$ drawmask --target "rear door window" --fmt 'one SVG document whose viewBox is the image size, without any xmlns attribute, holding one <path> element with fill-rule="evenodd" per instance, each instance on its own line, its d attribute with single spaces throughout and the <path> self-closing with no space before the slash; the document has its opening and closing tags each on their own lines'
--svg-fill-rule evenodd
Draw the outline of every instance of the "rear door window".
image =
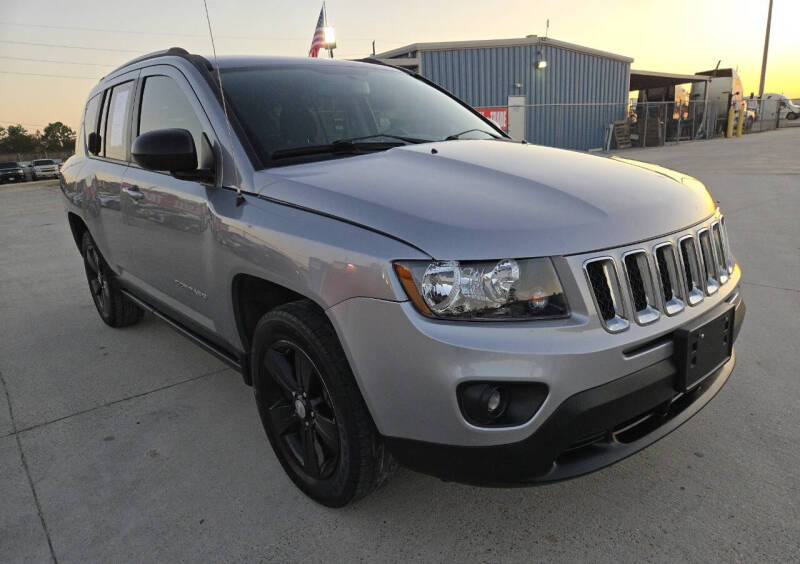
<svg viewBox="0 0 800 564">
<path fill-rule="evenodd" d="M 127 120 L 129 104 L 133 90 L 133 82 L 126 82 L 112 88 L 108 108 L 108 114 L 106 119 L 105 152 L 105 157 L 120 160 L 126 160 L 127 156 Z"/>
</svg>

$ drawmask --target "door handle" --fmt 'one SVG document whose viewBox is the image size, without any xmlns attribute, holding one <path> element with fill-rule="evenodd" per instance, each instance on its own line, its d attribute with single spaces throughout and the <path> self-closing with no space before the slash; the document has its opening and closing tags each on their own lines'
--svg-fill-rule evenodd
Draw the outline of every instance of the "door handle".
<svg viewBox="0 0 800 564">
<path fill-rule="evenodd" d="M 140 191 L 138 187 L 134 185 L 124 184 L 122 188 L 123 192 L 124 192 L 130 197 L 134 200 L 140 200 L 145 198 L 145 194 Z"/>
</svg>

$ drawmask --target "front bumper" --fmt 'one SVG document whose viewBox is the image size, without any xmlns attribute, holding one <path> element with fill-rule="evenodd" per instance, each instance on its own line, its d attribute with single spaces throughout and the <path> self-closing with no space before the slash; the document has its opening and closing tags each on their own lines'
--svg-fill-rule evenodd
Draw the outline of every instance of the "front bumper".
<svg viewBox="0 0 800 564">
<path fill-rule="evenodd" d="M 586 304 L 592 299 L 571 273 L 580 268 L 582 257 L 573 257 L 577 267 L 563 259 L 554 261 L 569 295 L 581 295 L 583 304 L 573 299 L 570 319 L 525 323 L 467 323 L 435 321 L 420 316 L 410 302 L 396 302 L 367 298 L 351 298 L 327 310 L 341 341 L 361 391 L 377 427 L 401 463 L 421 471 L 459 481 L 483 484 L 529 483 L 562 479 L 588 472 L 624 458 L 669 433 L 702 408 L 725 383 L 734 365 L 733 358 L 691 393 L 679 397 L 674 386 L 673 334 L 676 330 L 701 319 L 712 319 L 732 305 L 736 308 L 735 335 L 743 319 L 744 306 L 739 288 L 741 272 L 737 264 L 728 281 L 712 296 L 678 314 L 644 326 L 636 324 L 623 333 L 609 334 Z M 469 381 L 546 383 L 549 394 L 536 414 L 524 424 L 507 427 L 479 427 L 464 419 L 456 393 L 459 385 Z M 632 426 L 632 419 L 643 420 Z"/>
<path fill-rule="evenodd" d="M 672 359 L 667 359 L 606 384 L 575 394 L 562 403 L 534 433 L 524 440 L 510 444 L 482 447 L 463 447 L 386 437 L 388 447 L 400 463 L 412 469 L 448 480 L 478 485 L 502 486 L 544 483 L 571 478 L 597 470 L 630 456 L 673 431 L 702 409 L 717 393 L 727 381 L 735 365 L 735 351 L 728 361 L 706 377 L 697 387 L 686 393 L 675 392 L 676 367 Z M 734 340 L 738 334 L 745 312 L 744 302 L 739 298 L 735 306 Z"/>
</svg>

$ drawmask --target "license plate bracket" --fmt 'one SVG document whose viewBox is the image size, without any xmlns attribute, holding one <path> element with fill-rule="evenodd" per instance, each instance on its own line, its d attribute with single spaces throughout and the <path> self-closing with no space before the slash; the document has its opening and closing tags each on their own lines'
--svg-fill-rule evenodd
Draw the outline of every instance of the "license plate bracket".
<svg viewBox="0 0 800 564">
<path fill-rule="evenodd" d="M 703 379 L 730 359 L 732 352 L 735 311 L 732 304 L 725 311 L 713 319 L 700 321 L 695 326 L 683 327 L 674 332 L 674 356 L 677 367 L 677 372 L 675 385 L 677 390 L 683 392 L 690 390 L 700 383 Z"/>
</svg>

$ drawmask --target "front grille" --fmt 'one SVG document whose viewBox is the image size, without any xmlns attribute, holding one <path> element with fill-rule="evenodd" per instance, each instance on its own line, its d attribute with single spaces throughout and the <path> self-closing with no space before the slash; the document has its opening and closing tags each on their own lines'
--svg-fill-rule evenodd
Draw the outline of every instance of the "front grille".
<svg viewBox="0 0 800 564">
<path fill-rule="evenodd" d="M 663 313 L 669 316 L 676 315 L 685 309 L 686 304 L 694 306 L 701 302 L 706 295 L 710 296 L 730 279 L 734 266 L 723 217 L 707 226 L 673 240 L 661 242 L 650 249 L 643 248 L 630 250 L 619 257 L 606 256 L 587 259 L 583 265 L 599 317 L 607 330 L 617 332 L 627 329 L 631 318 L 642 326 L 657 321 Z M 624 279 L 618 275 L 618 264 L 625 275 Z"/>
</svg>

